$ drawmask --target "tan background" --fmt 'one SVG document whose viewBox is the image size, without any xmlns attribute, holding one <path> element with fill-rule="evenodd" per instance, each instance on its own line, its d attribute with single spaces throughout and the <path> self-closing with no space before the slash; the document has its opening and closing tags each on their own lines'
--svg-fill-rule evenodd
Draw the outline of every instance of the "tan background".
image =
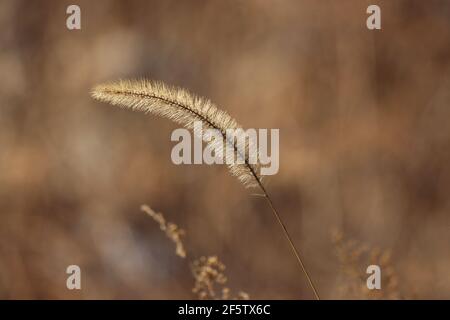
<svg viewBox="0 0 450 320">
<path fill-rule="evenodd" d="M 93 85 L 111 79 L 144 77 L 161 80 L 210 98 L 248 128 L 280 128 L 280 170 L 267 187 L 302 253 L 323 298 L 364 298 L 341 289 L 353 281 L 361 287 L 365 281 L 346 277 L 330 235 L 335 227 L 348 237 L 369 246 L 391 251 L 400 297 L 450 298 L 450 127 L 448 123 L 450 112 L 450 1 L 377 0 L 382 9 L 382 31 L 368 31 L 365 25 L 367 1 L 76 1 L 82 9 L 82 31 L 68 31 L 65 26 L 67 1 L 0 1 L 0 298 L 195 298 L 188 262 L 174 255 L 174 247 L 150 218 L 138 210 L 144 202 L 186 230 L 185 244 L 191 256 L 218 255 L 225 264 L 231 290 L 245 290 L 253 299 L 312 298 L 310 290 L 266 204 L 246 190 L 222 166 L 175 166 L 170 159 L 170 134 L 177 126 L 167 120 L 121 110 L 93 101 L 88 94 Z M 72 263 L 82 267 L 82 291 L 67 291 L 65 268 Z M 363 259 L 356 267 L 362 274 L 369 263 Z"/>
</svg>

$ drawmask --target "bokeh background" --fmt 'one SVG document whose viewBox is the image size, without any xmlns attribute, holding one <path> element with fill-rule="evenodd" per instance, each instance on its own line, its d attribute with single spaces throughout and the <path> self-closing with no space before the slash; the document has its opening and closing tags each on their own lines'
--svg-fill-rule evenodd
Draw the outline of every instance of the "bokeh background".
<svg viewBox="0 0 450 320">
<path fill-rule="evenodd" d="M 166 1 L 75 1 L 81 8 L 82 31 L 68 31 L 66 25 L 68 1 L 0 1 L 0 298 L 9 299 L 101 299 L 174 299 L 195 298 L 189 260 L 176 256 L 174 246 L 153 220 L 138 209 L 144 202 L 187 231 L 184 241 L 190 257 L 217 255 L 225 265 L 230 289 L 246 291 L 253 299 L 309 299 L 313 297 L 279 228 L 264 200 L 251 195 L 223 166 L 177 166 L 172 163 L 170 134 L 177 126 L 167 120 L 115 108 L 90 99 L 90 89 L 98 83 L 111 80 L 142 77 L 161 80 L 210 98 L 247 128 L 280 128 L 280 172 L 269 179 L 267 188 L 301 252 L 323 299 L 369 298 L 357 289 L 365 286 L 365 271 L 370 259 L 358 251 L 390 252 L 382 286 L 386 298 L 450 298 L 450 125 L 450 1 L 376 0 L 382 11 L 382 31 L 369 31 L 366 27 L 366 7 L 375 1 L 256 0 Z M 82 269 L 82 291 L 66 289 L 66 266 L 77 263 Z M 346 239 L 349 259 L 343 262 L 333 230 Z"/>
</svg>

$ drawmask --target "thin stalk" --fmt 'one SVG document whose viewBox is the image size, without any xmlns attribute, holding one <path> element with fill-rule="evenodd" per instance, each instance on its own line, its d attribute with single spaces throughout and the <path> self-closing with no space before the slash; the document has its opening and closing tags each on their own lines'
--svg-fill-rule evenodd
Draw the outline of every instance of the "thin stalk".
<svg viewBox="0 0 450 320">
<path fill-rule="evenodd" d="M 316 299 L 321 300 L 318 293 L 308 272 L 302 260 L 300 253 L 297 249 L 292 240 L 288 231 L 279 214 L 275 208 L 271 199 L 261 183 L 260 186 L 264 192 L 264 196 L 268 203 L 276 219 L 283 230 L 285 236 L 288 241 L 293 252 L 302 270 L 305 275 L 312 290 Z"/>
</svg>

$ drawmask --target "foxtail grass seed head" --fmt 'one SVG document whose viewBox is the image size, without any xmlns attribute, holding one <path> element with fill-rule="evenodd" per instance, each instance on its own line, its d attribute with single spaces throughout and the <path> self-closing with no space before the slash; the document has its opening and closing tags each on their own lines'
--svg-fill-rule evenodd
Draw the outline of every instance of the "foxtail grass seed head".
<svg viewBox="0 0 450 320">
<path fill-rule="evenodd" d="M 275 174 L 278 170 L 278 129 L 272 132 L 271 149 L 272 147 L 271 157 L 268 157 L 267 146 L 267 137 L 260 137 L 261 141 L 265 142 L 262 148 L 264 155 L 260 158 L 255 142 L 254 134 L 246 131 L 227 113 L 217 108 L 212 102 L 207 99 L 196 96 L 183 89 L 172 87 L 159 82 L 144 80 L 130 80 L 109 83 L 96 86 L 92 92 L 93 98 L 121 107 L 165 117 L 193 131 L 195 136 L 207 142 L 209 153 L 212 149 L 215 157 L 222 154 L 231 173 L 235 176 L 247 187 L 255 187 L 262 186 L 262 174 Z M 264 165 L 274 160 L 274 166 L 261 168 L 261 159 Z"/>
</svg>

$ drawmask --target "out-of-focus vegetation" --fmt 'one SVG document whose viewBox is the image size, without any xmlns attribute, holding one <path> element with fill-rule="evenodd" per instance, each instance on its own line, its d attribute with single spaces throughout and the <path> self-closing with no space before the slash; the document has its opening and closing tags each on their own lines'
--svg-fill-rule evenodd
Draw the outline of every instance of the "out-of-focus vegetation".
<svg viewBox="0 0 450 320">
<path fill-rule="evenodd" d="M 192 298 L 193 277 L 155 222 L 138 209 L 144 202 L 185 228 L 193 257 L 218 255 L 227 268 L 229 287 L 242 289 L 253 298 L 311 298 L 309 288 L 267 206 L 261 198 L 252 196 L 221 166 L 176 166 L 170 160 L 172 122 L 96 103 L 88 96 L 93 85 L 112 79 L 146 77 L 183 87 L 213 100 L 246 127 L 280 129 L 280 172 L 269 179 L 268 189 L 304 257 L 322 298 L 352 298 L 342 292 L 343 269 L 330 233 L 337 227 L 348 237 L 372 247 L 387 248 L 391 253 L 389 262 L 399 275 L 396 289 L 405 296 L 423 298 L 450 298 L 450 235 L 450 126 L 446 125 L 450 116 L 450 2 L 409 0 L 377 1 L 382 11 L 382 31 L 368 31 L 365 25 L 368 1 L 220 1 L 77 1 L 82 13 L 82 31 L 66 30 L 66 3 L 59 1 L 0 1 L 0 298 Z M 82 269 L 82 291 L 66 290 L 66 266 L 77 263 Z"/>
</svg>

